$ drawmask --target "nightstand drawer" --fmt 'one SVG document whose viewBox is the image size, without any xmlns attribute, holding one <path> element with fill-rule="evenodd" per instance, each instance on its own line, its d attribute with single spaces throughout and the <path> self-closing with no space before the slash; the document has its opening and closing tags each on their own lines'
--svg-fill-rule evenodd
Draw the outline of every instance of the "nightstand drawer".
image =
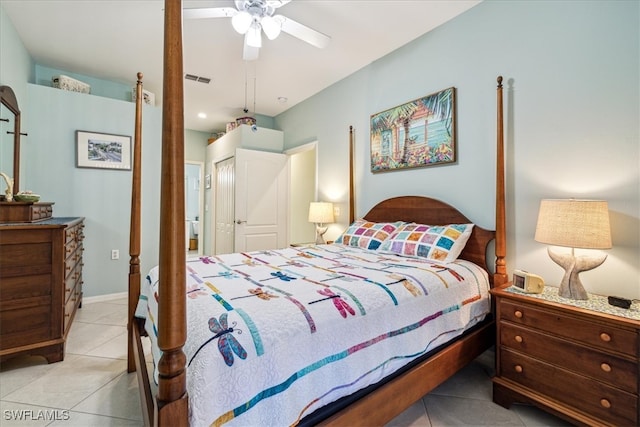
<svg viewBox="0 0 640 427">
<path fill-rule="evenodd" d="M 588 347 L 592 346 L 607 351 L 616 351 L 637 358 L 639 345 L 637 332 L 615 327 L 611 325 L 567 315 L 563 312 L 558 310 L 540 308 L 526 303 L 506 300 L 501 300 L 500 313 L 500 320 L 508 320 L 514 323 L 531 327 L 561 337 L 581 343 Z"/>
<path fill-rule="evenodd" d="M 579 373 L 589 376 L 599 381 L 605 382 L 610 385 L 635 394 L 638 392 L 638 362 L 611 355 L 601 351 L 575 344 L 563 339 L 505 322 L 500 323 L 500 341 L 501 345 L 532 357 L 567 369 L 575 372 L 579 368 Z"/>
<path fill-rule="evenodd" d="M 638 424 L 637 414 L 638 396 L 595 381 L 587 377 L 573 373 L 553 365 L 534 359 L 501 347 L 500 351 L 501 363 L 501 376 L 517 383 L 551 399 L 556 400 L 594 417 L 599 418 L 620 426 L 630 426 Z"/>
</svg>

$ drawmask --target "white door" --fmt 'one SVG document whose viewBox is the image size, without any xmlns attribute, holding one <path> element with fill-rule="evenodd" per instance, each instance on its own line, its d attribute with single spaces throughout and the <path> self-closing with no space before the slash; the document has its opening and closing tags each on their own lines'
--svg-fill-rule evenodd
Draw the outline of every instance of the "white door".
<svg viewBox="0 0 640 427">
<path fill-rule="evenodd" d="M 222 254 L 234 252 L 234 230 L 235 226 L 234 205 L 234 193 L 235 189 L 234 180 L 235 158 L 230 158 L 215 164 L 215 171 L 216 175 L 215 180 L 215 247 L 214 254 Z"/>
<path fill-rule="evenodd" d="M 283 154 L 241 149 L 237 149 L 235 160 L 235 252 L 239 252 L 282 248 L 287 245 L 287 214 L 288 182 L 286 168 L 287 156 Z"/>
</svg>

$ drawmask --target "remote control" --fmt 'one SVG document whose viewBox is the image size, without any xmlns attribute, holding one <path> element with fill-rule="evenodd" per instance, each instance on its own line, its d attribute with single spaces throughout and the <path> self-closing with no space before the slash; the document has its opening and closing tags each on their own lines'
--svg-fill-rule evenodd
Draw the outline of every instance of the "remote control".
<svg viewBox="0 0 640 427">
<path fill-rule="evenodd" d="M 619 297 L 612 296 L 608 296 L 608 303 L 611 305 L 625 309 L 629 309 L 631 305 L 631 300 Z"/>
</svg>

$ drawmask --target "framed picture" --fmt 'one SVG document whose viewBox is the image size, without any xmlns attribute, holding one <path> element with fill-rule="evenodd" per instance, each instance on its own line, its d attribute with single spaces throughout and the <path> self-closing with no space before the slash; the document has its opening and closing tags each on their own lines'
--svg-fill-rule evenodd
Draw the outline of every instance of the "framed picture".
<svg viewBox="0 0 640 427">
<path fill-rule="evenodd" d="M 456 161 L 455 112 L 455 88 L 452 87 L 441 91 L 406 103 L 371 116 L 370 127 L 371 171 L 374 173 L 452 163 Z"/>
<path fill-rule="evenodd" d="M 93 168 L 106 169 L 127 170 L 131 169 L 131 136 L 114 135 L 102 133 L 82 131 L 78 130 L 76 133 L 76 151 L 77 167 L 82 168 Z"/>
</svg>

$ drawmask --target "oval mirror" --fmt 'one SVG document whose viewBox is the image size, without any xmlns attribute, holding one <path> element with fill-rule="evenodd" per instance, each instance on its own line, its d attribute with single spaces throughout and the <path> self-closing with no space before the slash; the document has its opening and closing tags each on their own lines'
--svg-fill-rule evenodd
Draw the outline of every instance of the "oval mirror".
<svg viewBox="0 0 640 427">
<path fill-rule="evenodd" d="M 14 179 L 13 189 L 12 194 L 19 193 L 20 159 L 20 112 L 15 94 L 9 86 L 0 86 L 0 171 Z M 5 192 L 2 186 L 4 182 L 0 181 L 0 194 Z"/>
</svg>

